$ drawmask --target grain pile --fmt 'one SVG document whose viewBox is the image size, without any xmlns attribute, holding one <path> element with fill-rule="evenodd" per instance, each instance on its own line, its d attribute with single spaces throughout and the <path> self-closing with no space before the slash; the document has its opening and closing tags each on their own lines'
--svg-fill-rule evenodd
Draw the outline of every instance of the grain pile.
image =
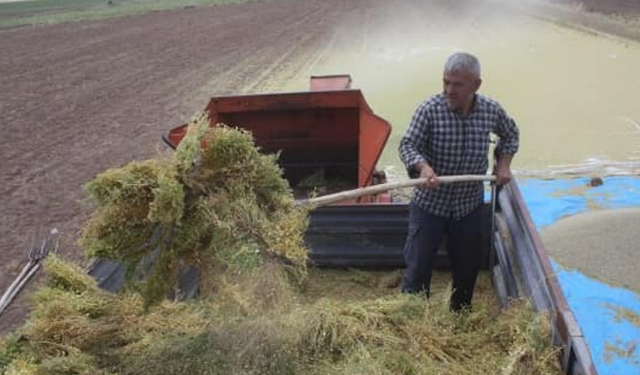
<svg viewBox="0 0 640 375">
<path fill-rule="evenodd" d="M 585 274 L 612 285 L 628 288 L 640 293 L 640 275 L 637 271 L 637 247 L 640 242 L 640 232 L 637 227 L 640 220 L 640 209 L 636 208 L 610 210 L 597 210 L 565 218 L 543 230 L 541 236 L 550 255 L 563 266 L 573 269 L 577 269 Z"/>
</svg>

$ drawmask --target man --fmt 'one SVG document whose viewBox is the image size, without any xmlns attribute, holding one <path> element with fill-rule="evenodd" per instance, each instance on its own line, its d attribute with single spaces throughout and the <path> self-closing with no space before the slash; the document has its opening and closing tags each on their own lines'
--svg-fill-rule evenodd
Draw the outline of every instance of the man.
<svg viewBox="0 0 640 375">
<path fill-rule="evenodd" d="M 400 156 L 411 177 L 428 178 L 426 185 L 415 188 L 410 208 L 409 229 L 404 251 L 405 262 L 407 266 L 403 282 L 403 292 L 429 294 L 431 277 L 436 251 L 446 234 L 448 251 L 452 271 L 453 289 L 450 304 L 451 310 L 458 311 L 471 305 L 474 287 L 482 259 L 481 234 L 481 217 L 484 192 L 483 182 L 466 182 L 443 185 L 439 183 L 438 176 L 470 174 L 485 174 L 488 168 L 488 157 L 490 138 L 492 132 L 500 138 L 496 151 L 498 161 L 494 171 L 497 185 L 503 185 L 511 179 L 510 163 L 519 146 L 519 132 L 515 123 L 497 102 L 477 93 L 481 84 L 480 65 L 476 57 L 467 53 L 455 53 L 445 63 L 443 82 L 443 93 L 435 95 L 422 103 L 417 109 L 399 147 Z"/>
</svg>

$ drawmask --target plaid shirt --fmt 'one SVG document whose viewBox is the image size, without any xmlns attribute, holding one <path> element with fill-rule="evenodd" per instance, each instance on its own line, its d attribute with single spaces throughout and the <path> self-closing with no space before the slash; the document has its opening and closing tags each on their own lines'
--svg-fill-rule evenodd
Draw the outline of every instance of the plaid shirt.
<svg viewBox="0 0 640 375">
<path fill-rule="evenodd" d="M 399 151 L 401 159 L 412 177 L 418 173 L 414 168 L 418 163 L 427 162 L 438 176 L 470 174 L 485 174 L 488 168 L 488 157 L 491 131 L 501 138 L 496 148 L 497 155 L 509 154 L 513 155 L 517 152 L 519 144 L 519 132 L 516 124 L 498 103 L 489 98 L 476 94 L 474 107 L 469 117 L 464 117 L 450 109 L 444 95 L 438 94 L 423 102 L 417 109 L 406 133 L 400 142 Z M 413 201 L 423 209 L 436 216 L 459 219 L 467 215 L 483 203 L 484 187 L 482 182 L 461 182 L 452 184 L 440 185 L 437 189 L 430 190 L 421 187 L 414 189 Z"/>
</svg>

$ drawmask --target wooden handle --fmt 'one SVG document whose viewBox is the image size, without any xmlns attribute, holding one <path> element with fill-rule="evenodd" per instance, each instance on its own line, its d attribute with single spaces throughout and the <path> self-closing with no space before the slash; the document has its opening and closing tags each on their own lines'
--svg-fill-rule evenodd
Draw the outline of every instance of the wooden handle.
<svg viewBox="0 0 640 375">
<path fill-rule="evenodd" d="M 390 190 L 420 185 L 427 183 L 427 178 L 420 178 L 416 179 L 411 179 L 388 183 L 375 185 L 367 187 L 326 195 L 325 196 L 298 201 L 302 205 L 310 205 L 316 207 L 320 207 L 341 201 L 378 193 Z M 444 176 L 438 177 L 438 181 L 442 184 L 461 182 L 484 181 L 495 181 L 495 176 L 491 175 L 460 175 L 456 176 Z"/>
</svg>

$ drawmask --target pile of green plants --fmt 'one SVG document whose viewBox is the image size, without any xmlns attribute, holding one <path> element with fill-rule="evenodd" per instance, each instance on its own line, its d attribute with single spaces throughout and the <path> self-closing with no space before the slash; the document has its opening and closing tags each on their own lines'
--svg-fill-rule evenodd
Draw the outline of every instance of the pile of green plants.
<svg viewBox="0 0 640 375">
<path fill-rule="evenodd" d="M 304 276 L 308 254 L 302 241 L 307 225 L 307 212 L 296 204 L 288 184 L 277 163 L 277 155 L 263 155 L 255 145 L 250 133 L 221 125 L 211 128 L 207 117 L 202 113 L 195 116 L 189 125 L 187 133 L 171 159 L 133 162 L 121 168 L 106 170 L 84 187 L 98 206 L 84 230 L 79 241 L 89 256 L 113 259 L 124 265 L 129 285 L 135 286 L 148 305 L 159 302 L 174 288 L 181 270 L 190 265 L 197 267 L 201 276 L 201 293 L 206 296 L 215 288 L 215 280 L 227 266 L 237 271 L 254 268 L 267 258 L 280 258 L 290 265 L 293 274 Z M 150 264 L 151 269 L 141 269 L 141 264 Z"/>
<path fill-rule="evenodd" d="M 273 156 L 261 155 L 246 132 L 222 126 L 210 129 L 206 117 L 199 115 L 192 122 L 173 159 L 132 163 L 122 168 L 106 171 L 86 186 L 97 207 L 80 238 L 90 256 L 108 257 L 126 265 L 130 286 L 117 294 L 105 292 L 83 270 L 52 255 L 45 261 L 46 284 L 34 294 L 32 311 L 25 325 L 0 340 L 0 374 L 101 374 L 105 375 L 184 374 L 256 375 L 261 374 L 367 374 L 559 374 L 557 351 L 550 344 L 548 317 L 537 314 L 525 302 L 517 301 L 502 313 L 488 287 L 479 286 L 473 310 L 460 313 L 449 312 L 447 286 L 439 286 L 431 299 L 398 293 L 398 271 L 320 270 L 306 267 L 307 254 L 301 239 L 307 224 L 307 212 L 298 208 Z M 179 301 L 163 298 L 174 289 L 178 271 L 189 264 L 200 270 L 203 292 L 198 299 Z M 152 264 L 149 270 L 140 265 Z"/>
<path fill-rule="evenodd" d="M 525 303 L 516 301 L 507 311 L 499 312 L 490 296 L 481 294 L 476 300 L 472 311 L 453 315 L 448 308 L 448 294 L 440 292 L 430 299 L 397 293 L 393 288 L 380 295 L 360 298 L 344 298 L 339 294 L 314 295 L 310 283 L 337 276 L 312 269 L 305 282 L 292 284 L 291 279 L 278 262 L 264 263 L 250 272 L 226 276 L 220 284 L 216 296 L 183 302 L 163 301 L 146 309 L 140 295 L 128 292 L 112 294 L 103 291 L 80 269 L 53 257 L 47 260 L 47 283 L 35 296 L 34 310 L 26 324 L 0 343 L 0 374 L 238 374 L 363 374 L 560 374 L 556 350 L 550 346 L 548 320 L 546 316 L 537 314 Z M 348 271 L 340 271 L 347 288 L 361 288 L 364 294 L 380 282 L 373 276 L 362 273 L 347 281 Z"/>
</svg>

